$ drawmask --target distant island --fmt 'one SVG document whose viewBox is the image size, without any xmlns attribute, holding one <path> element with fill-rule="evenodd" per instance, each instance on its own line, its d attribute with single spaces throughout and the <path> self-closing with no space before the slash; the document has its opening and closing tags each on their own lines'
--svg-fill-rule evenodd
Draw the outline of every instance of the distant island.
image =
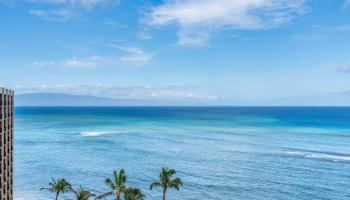
<svg viewBox="0 0 350 200">
<path fill-rule="evenodd" d="M 77 106 L 171 106 L 184 105 L 188 106 L 197 105 L 207 105 L 207 104 L 193 100 L 193 101 L 188 100 L 186 102 L 178 100 L 166 99 L 122 99 L 103 97 L 83 95 L 78 95 L 59 93 L 30 93 L 26 94 L 19 94 L 15 96 L 15 106 Z"/>
</svg>

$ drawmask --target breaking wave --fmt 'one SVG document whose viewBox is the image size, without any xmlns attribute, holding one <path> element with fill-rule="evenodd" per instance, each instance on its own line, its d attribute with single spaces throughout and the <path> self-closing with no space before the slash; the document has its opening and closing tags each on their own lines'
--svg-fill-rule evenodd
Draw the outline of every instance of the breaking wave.
<svg viewBox="0 0 350 200">
<path fill-rule="evenodd" d="M 350 155 L 344 154 L 340 154 L 329 152 L 310 151 L 304 150 L 286 150 L 285 153 L 291 156 L 301 157 L 311 159 L 328 160 L 336 162 L 341 161 L 346 162 L 350 162 Z"/>
<path fill-rule="evenodd" d="M 112 132 L 100 131 L 84 131 L 79 133 L 81 134 L 79 135 L 86 137 L 94 137 L 104 135 L 110 134 Z"/>
</svg>

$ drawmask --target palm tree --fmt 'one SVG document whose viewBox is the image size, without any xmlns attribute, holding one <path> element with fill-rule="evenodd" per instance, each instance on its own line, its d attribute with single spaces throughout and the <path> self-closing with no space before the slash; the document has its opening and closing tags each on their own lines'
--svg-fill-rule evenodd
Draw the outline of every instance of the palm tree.
<svg viewBox="0 0 350 200">
<path fill-rule="evenodd" d="M 155 187 L 162 187 L 163 189 L 163 200 L 166 200 L 166 193 L 168 188 L 174 188 L 177 190 L 179 190 L 180 186 L 184 185 L 183 184 L 180 178 L 176 178 L 172 179 L 172 178 L 176 173 L 176 171 L 174 169 L 166 168 L 163 167 L 159 176 L 159 181 L 154 181 L 150 186 L 150 190 L 151 190 Z"/>
<path fill-rule="evenodd" d="M 124 192 L 124 200 L 144 200 L 145 195 L 142 192 L 139 188 L 135 188 L 129 187 L 131 188 L 126 188 Z"/>
<path fill-rule="evenodd" d="M 89 200 L 90 196 L 91 197 L 97 196 L 96 195 L 92 193 L 88 190 L 85 189 L 80 186 L 81 187 L 77 190 L 74 190 L 72 187 L 71 190 L 75 195 L 76 198 L 74 199 L 79 200 Z"/>
<path fill-rule="evenodd" d="M 62 193 L 64 193 L 70 191 L 71 186 L 72 185 L 63 178 L 60 178 L 56 180 L 54 179 L 51 180 L 53 181 L 49 183 L 49 187 L 47 188 L 42 188 L 39 190 L 47 190 L 56 194 L 55 200 L 58 200 L 59 195 Z"/>
<path fill-rule="evenodd" d="M 116 170 L 114 170 L 113 175 L 113 179 L 109 178 L 108 177 L 105 181 L 106 184 L 110 186 L 111 190 L 111 191 L 105 193 L 97 197 L 96 199 L 101 199 L 105 197 L 113 195 L 116 197 L 115 200 L 119 200 L 123 192 L 124 194 L 125 188 L 126 177 L 124 169 L 120 169 L 119 174 L 118 174 Z"/>
</svg>

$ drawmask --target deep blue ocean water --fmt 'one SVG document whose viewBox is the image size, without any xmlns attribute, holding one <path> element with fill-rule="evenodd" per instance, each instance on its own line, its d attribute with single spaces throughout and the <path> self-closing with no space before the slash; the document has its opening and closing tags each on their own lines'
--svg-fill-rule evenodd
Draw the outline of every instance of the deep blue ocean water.
<svg viewBox="0 0 350 200">
<path fill-rule="evenodd" d="M 113 169 L 125 168 L 128 177 L 127 185 L 140 187 L 145 193 L 148 200 L 161 199 L 161 190 L 148 191 L 150 183 L 157 178 L 161 167 L 166 166 L 176 169 L 178 176 L 182 178 L 184 185 L 179 192 L 170 190 L 168 194 L 168 200 L 196 200 L 201 199 L 232 200 L 236 199 L 249 200 L 271 200 L 350 199 L 350 108 L 342 107 L 331 108 L 285 107 L 174 107 L 95 108 L 81 107 L 41 108 L 19 107 L 15 109 L 15 196 L 17 200 L 40 200 L 53 199 L 53 195 L 38 190 L 47 185 L 51 178 L 64 177 L 75 185 L 81 185 L 91 189 L 97 193 L 108 191 L 108 187 L 104 183 L 104 179 L 111 176 Z"/>
</svg>

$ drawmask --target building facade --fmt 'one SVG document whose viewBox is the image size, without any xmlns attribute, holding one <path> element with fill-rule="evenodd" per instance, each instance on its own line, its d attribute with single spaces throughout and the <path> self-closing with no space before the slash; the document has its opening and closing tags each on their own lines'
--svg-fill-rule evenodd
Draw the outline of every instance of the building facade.
<svg viewBox="0 0 350 200">
<path fill-rule="evenodd" d="M 14 92 L 8 89 L 0 88 L 0 187 L 0 200 L 13 200 L 13 131 L 14 117 L 13 112 L 14 112 L 13 108 Z"/>
</svg>

